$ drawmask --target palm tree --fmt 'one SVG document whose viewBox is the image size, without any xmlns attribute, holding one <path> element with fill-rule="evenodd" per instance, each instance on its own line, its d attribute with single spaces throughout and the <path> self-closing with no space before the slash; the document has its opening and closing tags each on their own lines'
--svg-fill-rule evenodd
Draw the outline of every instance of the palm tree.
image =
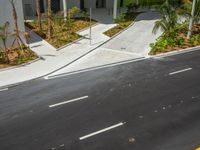
<svg viewBox="0 0 200 150">
<path fill-rule="evenodd" d="M 6 62 L 9 63 L 8 49 L 7 46 L 6 42 L 9 35 L 8 31 L 9 23 L 10 22 L 7 22 L 3 25 L 5 26 L 0 26 L 0 39 L 2 42 L 4 46 L 4 48 L 3 57 L 4 57 Z"/>
<path fill-rule="evenodd" d="M 197 23 L 199 23 L 200 19 L 200 0 L 197 0 L 196 2 L 195 9 L 194 17 L 194 21 L 195 25 Z"/>
<path fill-rule="evenodd" d="M 181 15 L 183 15 L 188 18 L 188 21 L 191 17 L 192 6 L 192 2 L 189 0 L 185 0 L 184 3 L 181 8 Z M 194 18 L 194 23 L 198 23 L 200 20 L 200 0 L 196 1 L 194 16 L 194 17 L 193 20 Z"/>
<path fill-rule="evenodd" d="M 178 22 L 178 18 L 175 8 L 170 5 L 168 1 L 166 1 L 159 9 L 159 11 L 161 15 L 161 19 L 155 22 L 155 25 L 153 29 L 153 33 L 156 33 L 160 28 L 165 34 L 165 35 L 169 36 L 173 36 L 174 34 L 174 30 Z"/>
<path fill-rule="evenodd" d="M 39 31 L 42 31 L 41 16 L 40 7 L 40 0 L 36 0 L 36 11 L 38 19 L 38 25 Z"/>
<path fill-rule="evenodd" d="M 21 50 L 23 50 L 23 48 L 22 44 L 24 44 L 20 36 L 20 32 L 21 32 L 18 25 L 18 18 L 15 5 L 15 0 L 10 0 L 11 6 L 12 6 L 12 10 L 14 25 L 14 30 L 13 35 L 15 36 L 15 40 L 14 39 L 12 46 L 13 46 L 15 42 L 16 41 Z"/>
<path fill-rule="evenodd" d="M 47 0 L 48 10 L 47 14 L 48 18 L 48 39 L 51 39 L 52 35 L 52 12 L 51 7 L 52 3 L 51 5 L 51 0 Z"/>
</svg>

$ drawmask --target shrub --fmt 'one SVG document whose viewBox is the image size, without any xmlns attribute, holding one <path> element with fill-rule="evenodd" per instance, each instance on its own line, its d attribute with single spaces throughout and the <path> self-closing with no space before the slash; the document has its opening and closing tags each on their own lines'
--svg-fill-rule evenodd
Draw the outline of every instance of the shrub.
<svg viewBox="0 0 200 150">
<path fill-rule="evenodd" d="M 126 21 L 125 17 L 127 16 L 124 14 L 122 14 L 118 16 L 117 17 L 114 21 L 116 22 L 114 23 L 121 23 Z"/>
<path fill-rule="evenodd" d="M 128 13 L 133 12 L 139 8 L 139 4 L 134 3 L 130 3 L 125 7 L 127 7 L 127 11 Z"/>
<path fill-rule="evenodd" d="M 81 15 L 84 19 L 85 18 L 89 17 L 89 12 L 85 9 L 81 11 Z"/>
<path fill-rule="evenodd" d="M 77 7 L 71 7 L 73 8 L 69 9 L 69 18 L 74 18 L 76 14 L 77 15 L 80 11 L 81 10 Z"/>
<path fill-rule="evenodd" d="M 177 45 L 182 46 L 184 45 L 185 39 L 182 37 L 178 38 L 177 39 Z"/>
</svg>

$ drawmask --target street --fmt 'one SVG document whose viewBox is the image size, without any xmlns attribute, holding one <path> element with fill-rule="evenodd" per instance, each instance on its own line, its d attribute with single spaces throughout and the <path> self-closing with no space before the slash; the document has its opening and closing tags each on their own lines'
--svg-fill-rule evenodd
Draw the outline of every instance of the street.
<svg viewBox="0 0 200 150">
<path fill-rule="evenodd" d="M 89 71 L 77 74 L 53 78 L 48 80 L 40 79 L 29 82 L 0 91 L 0 150 L 146 150 L 194 150 L 200 146 L 200 81 L 199 77 L 200 73 L 200 50 L 195 51 L 162 58 L 151 58 L 116 66 Z"/>
</svg>

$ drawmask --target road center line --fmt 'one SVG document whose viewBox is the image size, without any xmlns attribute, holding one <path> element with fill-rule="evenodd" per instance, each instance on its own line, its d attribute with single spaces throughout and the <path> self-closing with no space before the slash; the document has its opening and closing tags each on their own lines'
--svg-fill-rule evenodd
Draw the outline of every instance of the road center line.
<svg viewBox="0 0 200 150">
<path fill-rule="evenodd" d="M 191 68 L 186 68 L 188 69 L 184 69 L 170 73 L 168 74 L 171 75 L 172 75 L 184 72 L 191 70 L 193 69 Z"/>
<path fill-rule="evenodd" d="M 121 126 L 125 124 L 124 122 L 121 122 L 115 125 L 113 125 L 104 129 L 94 132 L 85 136 L 80 137 L 79 140 L 83 140 L 96 135 L 107 131 Z"/>
<path fill-rule="evenodd" d="M 49 105 L 50 108 L 58 106 L 69 103 L 81 100 L 88 98 L 90 96 L 85 96 L 78 98 L 66 101 L 58 103 L 51 105 Z"/>
<path fill-rule="evenodd" d="M 5 89 L 0 89 L 0 92 L 5 91 L 9 90 L 7 89 L 9 88 L 3 88 Z"/>
</svg>

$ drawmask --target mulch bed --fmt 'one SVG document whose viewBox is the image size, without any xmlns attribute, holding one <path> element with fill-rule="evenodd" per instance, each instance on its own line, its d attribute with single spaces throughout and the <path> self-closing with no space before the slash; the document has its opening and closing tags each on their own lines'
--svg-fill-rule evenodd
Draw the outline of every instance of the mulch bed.
<svg viewBox="0 0 200 150">
<path fill-rule="evenodd" d="M 38 29 L 38 25 L 37 21 L 31 22 L 27 22 L 26 25 L 28 27 L 38 34 L 39 35 L 44 39 L 46 40 L 52 45 L 57 48 L 59 48 L 72 42 L 75 41 L 81 37 L 80 35 L 75 32 L 77 32 L 86 28 L 89 27 L 90 23 L 88 18 L 78 17 L 80 18 L 76 18 L 72 19 L 72 22 L 68 25 L 61 19 L 56 21 L 56 20 L 52 23 L 53 25 L 53 34 L 51 39 L 48 39 L 47 37 L 48 25 L 47 20 L 43 20 L 42 25 L 42 31 L 39 31 Z M 92 20 L 92 25 L 96 24 L 97 22 L 98 21 Z"/>
</svg>

